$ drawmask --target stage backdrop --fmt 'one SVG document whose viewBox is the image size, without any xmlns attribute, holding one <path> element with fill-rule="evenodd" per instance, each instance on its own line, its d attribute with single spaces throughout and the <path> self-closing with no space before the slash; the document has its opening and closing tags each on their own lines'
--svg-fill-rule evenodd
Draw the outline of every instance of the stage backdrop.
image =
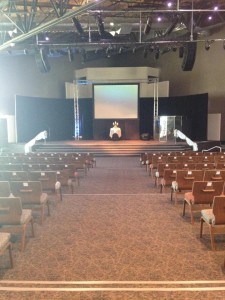
<svg viewBox="0 0 225 300">
<path fill-rule="evenodd" d="M 68 140 L 72 140 L 74 135 L 74 103 L 73 99 L 47 99 L 30 97 L 16 96 L 16 115 L 17 137 L 18 142 L 27 142 L 37 135 L 40 131 L 47 130 L 50 134 L 50 141 Z M 207 140 L 207 125 L 208 103 L 208 94 L 173 97 L 159 99 L 159 116 L 183 116 L 183 132 L 191 139 L 195 141 L 200 141 Z M 139 98 L 138 119 L 118 119 L 123 135 L 123 139 L 140 139 L 143 134 L 147 134 L 149 139 L 153 139 L 153 114 L 154 102 L 152 98 Z M 93 99 L 79 99 L 80 131 L 80 136 L 85 140 L 100 139 L 108 139 L 110 128 L 114 119 L 94 119 L 94 106 Z"/>
</svg>

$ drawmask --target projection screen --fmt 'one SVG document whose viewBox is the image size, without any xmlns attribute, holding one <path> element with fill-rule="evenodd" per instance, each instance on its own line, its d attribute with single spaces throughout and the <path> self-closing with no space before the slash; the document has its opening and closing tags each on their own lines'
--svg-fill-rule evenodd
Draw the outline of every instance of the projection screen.
<svg viewBox="0 0 225 300">
<path fill-rule="evenodd" d="M 93 86 L 94 104 L 94 119 L 138 119 L 138 110 L 139 88 L 139 84 L 109 84 L 111 85 L 103 84 L 97 84 Z"/>
</svg>

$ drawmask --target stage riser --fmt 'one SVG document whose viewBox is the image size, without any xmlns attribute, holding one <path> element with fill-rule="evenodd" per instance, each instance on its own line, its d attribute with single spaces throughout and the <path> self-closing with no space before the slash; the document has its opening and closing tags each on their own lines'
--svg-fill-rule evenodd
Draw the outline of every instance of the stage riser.
<svg viewBox="0 0 225 300">
<path fill-rule="evenodd" d="M 180 145 L 128 145 L 114 145 L 110 146 L 108 145 L 102 146 L 104 145 L 98 146 L 81 146 L 75 145 L 77 146 L 69 145 L 71 146 L 61 145 L 41 145 L 39 146 L 35 146 L 35 152 L 66 152 L 89 153 L 93 153 L 97 156 L 137 156 L 144 152 L 159 152 L 182 151 L 186 151 L 190 148 Z"/>
</svg>

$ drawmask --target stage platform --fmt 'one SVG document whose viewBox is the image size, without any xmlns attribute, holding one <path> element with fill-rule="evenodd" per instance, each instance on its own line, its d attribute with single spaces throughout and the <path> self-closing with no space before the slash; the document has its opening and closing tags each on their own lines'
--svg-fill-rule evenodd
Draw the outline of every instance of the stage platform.
<svg viewBox="0 0 225 300">
<path fill-rule="evenodd" d="M 121 140 L 117 141 L 105 140 L 72 140 L 70 141 L 49 141 L 41 143 L 39 142 L 33 147 L 33 151 L 40 152 L 70 152 L 93 153 L 97 156 L 112 156 L 116 155 L 120 156 L 124 155 L 129 156 L 135 156 L 139 155 L 144 152 L 159 152 L 178 151 L 182 151 L 193 150 L 187 143 L 182 141 L 173 143 L 169 142 L 161 142 L 153 140 Z M 200 151 L 204 149 L 208 149 L 216 146 L 220 146 L 220 142 L 201 141 L 197 143 Z"/>
</svg>

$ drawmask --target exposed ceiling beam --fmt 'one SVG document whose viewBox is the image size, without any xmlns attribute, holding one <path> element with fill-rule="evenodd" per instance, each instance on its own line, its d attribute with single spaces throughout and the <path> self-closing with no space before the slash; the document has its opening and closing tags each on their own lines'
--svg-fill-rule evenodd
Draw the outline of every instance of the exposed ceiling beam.
<svg viewBox="0 0 225 300">
<path fill-rule="evenodd" d="M 28 32 L 29 33 L 22 34 L 19 36 L 14 38 L 9 41 L 6 42 L 0 46 L 0 51 L 4 50 L 10 47 L 13 43 L 17 43 L 25 40 L 43 31 L 43 30 L 47 30 L 47 29 L 52 27 L 52 26 L 56 25 L 65 20 L 74 17 L 72 16 L 77 16 L 83 13 L 106 1 L 107 0 L 97 0 L 99 1 L 92 2 L 79 8 L 75 11 L 69 12 L 62 16 L 62 17 L 52 20 L 33 29 Z"/>
</svg>

